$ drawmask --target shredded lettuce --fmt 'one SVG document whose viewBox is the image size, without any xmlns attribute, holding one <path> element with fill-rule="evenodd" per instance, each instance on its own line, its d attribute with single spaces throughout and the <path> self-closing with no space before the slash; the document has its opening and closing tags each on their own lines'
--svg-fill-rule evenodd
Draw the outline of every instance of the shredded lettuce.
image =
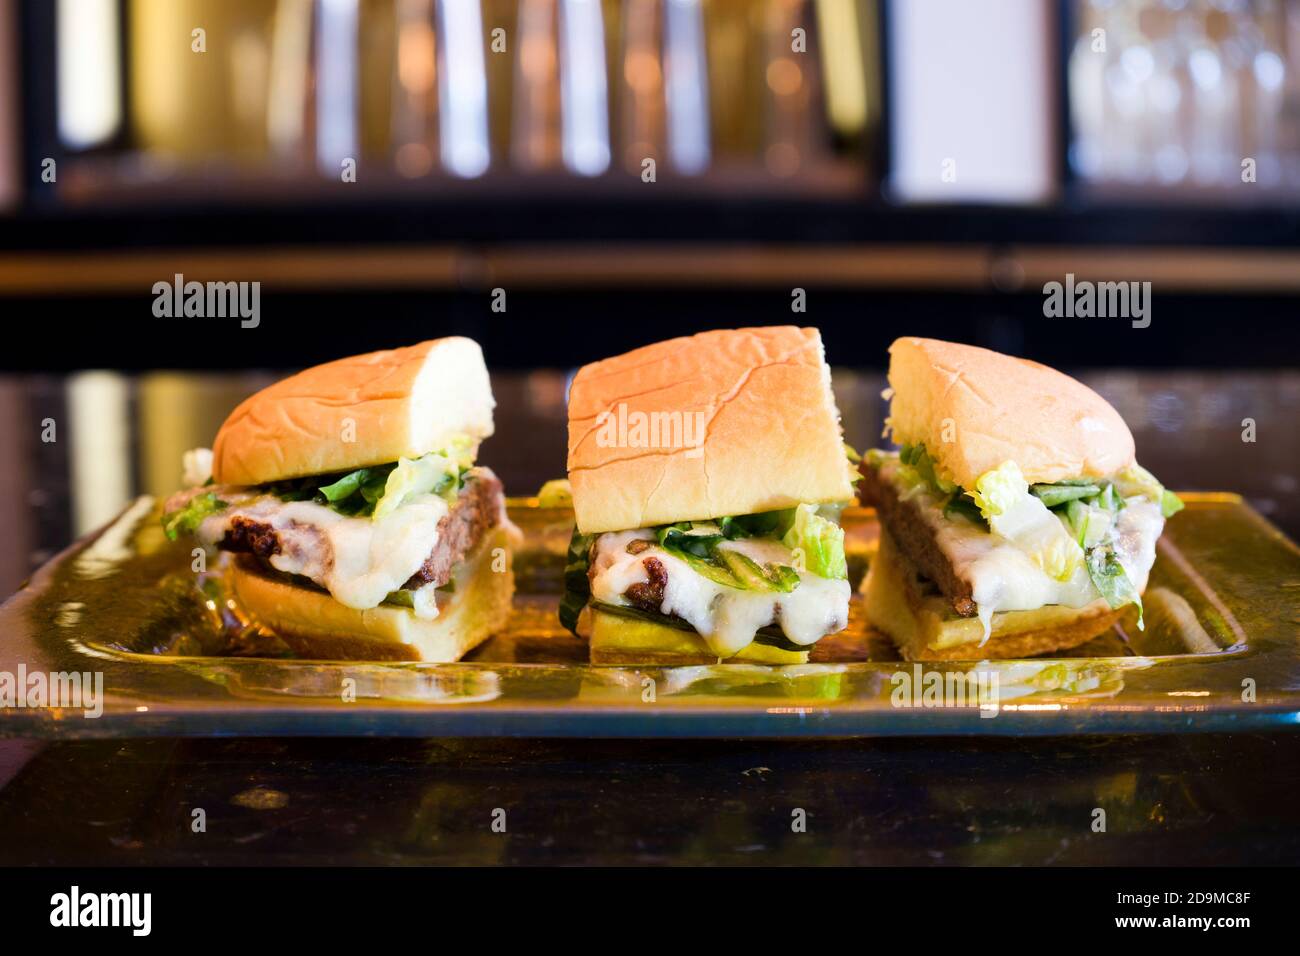
<svg viewBox="0 0 1300 956">
<path fill-rule="evenodd" d="M 1166 489 L 1162 491 L 1160 502 L 1162 516 L 1167 519 L 1185 508 L 1185 503 L 1174 493 Z"/>
<path fill-rule="evenodd" d="M 1092 548 L 1087 554 L 1087 568 L 1094 585 L 1112 610 L 1117 609 L 1131 603 L 1137 605 L 1139 618 L 1138 623 L 1141 630 L 1144 626 L 1142 600 L 1119 560 L 1112 545 L 1107 544 Z"/>
<path fill-rule="evenodd" d="M 1115 480 L 1118 491 L 1125 496 L 1141 495 L 1160 505 L 1162 516 L 1168 519 L 1183 509 L 1185 505 L 1177 495 L 1166 490 L 1152 474 L 1140 465 L 1135 464 L 1117 475 Z"/>
<path fill-rule="evenodd" d="M 1010 511 L 1028 492 L 1029 487 L 1018 466 L 1012 461 L 1007 461 L 996 469 L 985 473 L 977 479 L 976 489 L 970 494 L 986 521 Z"/>
<path fill-rule="evenodd" d="M 457 461 L 438 453 L 430 453 L 415 459 L 401 458 L 388 475 L 381 494 L 374 503 L 373 516 L 376 521 L 391 513 L 408 500 L 421 494 L 438 494 L 453 501 L 459 490 L 462 470 Z"/>
<path fill-rule="evenodd" d="M 1084 558 L 1083 551 L 1061 522 L 1040 499 L 1030 494 L 1028 484 L 1017 465 L 1009 461 L 977 478 L 974 500 L 993 532 L 1010 541 L 1031 557 L 1045 573 L 1059 581 L 1066 581 L 1076 573 Z"/>
<path fill-rule="evenodd" d="M 1065 514 L 1065 519 L 1075 537 L 1076 541 L 1085 551 L 1097 545 L 1107 537 L 1114 524 L 1114 514 L 1112 510 L 1079 500 L 1073 500 L 1068 503 Z"/>
<path fill-rule="evenodd" d="M 913 484 L 922 483 L 942 494 L 949 494 L 959 490 L 958 486 L 952 481 L 941 475 L 935 461 L 929 454 L 923 444 L 905 445 L 900 447 L 899 462 L 905 467 L 904 478 Z"/>
<path fill-rule="evenodd" d="M 220 500 L 213 491 L 192 497 L 184 508 L 163 516 L 164 531 L 168 539 L 174 541 L 182 534 L 194 534 L 204 519 L 211 515 L 219 512 L 227 506 L 227 502 Z"/>
<path fill-rule="evenodd" d="M 782 538 L 782 544 L 803 556 L 806 570 L 821 577 L 836 580 L 847 579 L 847 565 L 844 546 L 844 531 L 838 524 L 818 514 L 816 507 L 810 504 L 803 504 L 794 509 L 793 522 Z"/>
<path fill-rule="evenodd" d="M 464 473 L 472 466 L 473 444 L 467 439 L 454 439 L 447 451 L 430 453 L 415 459 L 401 459 L 397 462 L 361 468 L 347 473 L 310 477 L 274 483 L 265 487 L 267 491 L 286 501 L 314 501 L 348 517 L 384 517 L 416 494 L 435 493 L 453 501 L 460 490 Z"/>
<path fill-rule="evenodd" d="M 1141 598 L 1114 550 L 1114 529 L 1127 497 L 1145 497 L 1159 504 L 1166 519 L 1183 506 L 1176 496 L 1166 491 L 1150 473 L 1136 465 L 1113 479 L 1077 479 L 1028 487 L 1016 464 L 1008 462 L 978 479 L 974 498 L 993 531 L 1022 547 L 1047 573 L 1063 581 L 1075 573 L 1081 558 L 1095 589 L 1113 610 L 1133 603 L 1138 607 L 1139 627 L 1143 627 Z M 1053 533 L 1057 529 L 1068 529 L 1063 536 Z"/>
<path fill-rule="evenodd" d="M 751 537 L 769 537 L 779 539 L 787 548 L 802 553 L 805 571 L 830 579 L 847 579 L 847 564 L 844 548 L 844 533 L 837 521 L 840 509 L 835 506 L 819 506 L 803 503 L 795 508 L 749 515 L 719 518 L 718 525 L 723 536 L 730 540 Z"/>
<path fill-rule="evenodd" d="M 373 512 L 376 520 L 392 512 L 413 497 L 424 494 L 438 494 L 450 503 L 454 501 L 460 490 L 464 473 L 472 467 L 476 445 L 466 436 L 455 436 L 443 451 L 429 453 L 415 459 L 400 458 L 388 475 L 381 494 L 375 501 Z"/>
</svg>

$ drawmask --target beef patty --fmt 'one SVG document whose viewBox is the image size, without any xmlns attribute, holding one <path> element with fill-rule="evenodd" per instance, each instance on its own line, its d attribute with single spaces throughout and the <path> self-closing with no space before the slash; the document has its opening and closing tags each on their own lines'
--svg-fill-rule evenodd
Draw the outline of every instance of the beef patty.
<svg viewBox="0 0 1300 956">
<path fill-rule="evenodd" d="M 419 570 L 404 585 L 405 589 L 415 590 L 427 584 L 444 585 L 451 579 L 452 568 L 466 556 L 488 531 L 499 524 L 503 510 L 503 491 L 501 481 L 488 469 L 476 469 L 469 474 L 459 496 L 437 526 L 437 542 Z M 237 514 L 217 547 L 227 551 L 253 554 L 264 560 L 280 552 L 284 544 L 274 526 Z"/>
<path fill-rule="evenodd" d="M 438 524 L 438 542 L 419 570 L 406 582 L 405 587 L 413 590 L 430 583 L 440 586 L 450 581 L 452 567 L 474 548 L 485 533 L 500 523 L 503 510 L 503 489 L 500 480 L 491 472 L 484 469 L 473 472 L 448 514 Z"/>
<path fill-rule="evenodd" d="M 864 460 L 861 465 L 862 480 L 858 487 L 861 502 L 875 507 L 881 521 L 899 547 L 911 560 L 923 576 L 933 582 L 949 601 L 957 615 L 974 618 L 978 612 L 970 582 L 959 576 L 948 557 L 938 546 L 930 526 L 922 516 L 918 505 L 913 501 L 902 500 L 897 489 Z"/>
</svg>

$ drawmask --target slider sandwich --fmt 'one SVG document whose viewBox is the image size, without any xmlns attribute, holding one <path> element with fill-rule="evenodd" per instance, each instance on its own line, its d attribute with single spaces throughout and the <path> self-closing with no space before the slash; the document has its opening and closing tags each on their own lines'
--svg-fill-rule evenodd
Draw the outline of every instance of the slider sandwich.
<svg viewBox="0 0 1300 956">
<path fill-rule="evenodd" d="M 501 483 L 489 469 L 473 465 L 479 443 L 493 433 L 493 399 L 480 347 L 469 339 L 454 337 L 349 358 L 314 367 L 264 389 L 241 404 L 219 429 L 213 450 L 187 454 L 187 481 L 196 486 L 173 496 L 163 507 L 167 537 L 193 536 L 204 548 L 230 552 L 229 579 L 238 604 L 257 622 L 280 635 L 300 657 L 454 662 L 506 623 L 513 589 L 509 534 Z"/>
<path fill-rule="evenodd" d="M 577 526 L 570 547 L 561 622 L 589 639 L 593 664 L 713 663 L 721 659 L 767 663 L 802 663 L 816 640 L 846 627 L 850 594 L 839 513 L 852 496 L 852 467 L 847 459 L 820 336 L 816 329 L 784 327 L 713 331 L 656 344 L 580 368 L 570 389 L 568 469 Z"/>
<path fill-rule="evenodd" d="M 906 658 L 914 660 L 1010 658 L 1068 649 L 1105 632 L 1131 604 L 1141 627 L 1141 599 L 1165 520 L 1182 508 L 1182 502 L 1135 462 L 1133 436 L 1115 409 L 1079 381 L 1039 364 L 974 347 L 920 338 L 902 338 L 891 345 L 886 433 L 900 447 L 899 453 L 869 452 L 862 462 L 861 498 L 877 509 L 882 526 L 880 546 L 864 585 L 866 618 L 891 636 Z"/>
</svg>

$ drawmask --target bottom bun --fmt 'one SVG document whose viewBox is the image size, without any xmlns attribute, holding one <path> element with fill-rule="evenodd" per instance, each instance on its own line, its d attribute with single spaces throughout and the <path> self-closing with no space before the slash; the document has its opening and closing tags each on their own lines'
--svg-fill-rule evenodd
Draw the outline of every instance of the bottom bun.
<svg viewBox="0 0 1300 956">
<path fill-rule="evenodd" d="M 256 622 L 279 635 L 298 657 L 322 660 L 348 660 L 453 662 L 506 626 L 514 588 L 508 533 L 503 525 L 490 531 L 453 574 L 455 589 L 445 604 L 439 600 L 439 616 L 431 620 L 418 619 L 408 608 L 388 605 L 362 610 L 346 607 L 324 592 L 297 586 L 264 571 L 251 559 L 241 558 L 232 566 L 231 581 L 237 602 Z M 504 550 L 504 570 L 494 570 L 492 566 L 497 548 Z"/>
<path fill-rule="evenodd" d="M 590 612 L 590 663 L 598 665 L 647 665 L 662 666 L 716 664 L 720 659 L 697 633 L 604 611 L 592 606 Z M 797 652 L 753 642 L 725 661 L 770 664 L 795 664 L 808 662 L 809 651 Z"/>
<path fill-rule="evenodd" d="M 1111 629 L 1124 610 L 1113 610 L 1101 599 L 1080 609 L 1051 604 L 1035 610 L 998 612 L 992 616 L 990 639 L 983 643 L 983 624 L 976 618 L 963 618 L 953 612 L 950 603 L 938 594 L 924 595 L 915 566 L 898 548 L 889 534 L 882 529 L 878 553 L 871 559 L 869 572 L 862 586 L 865 617 L 870 624 L 891 637 L 904 658 L 910 661 L 1007 659 L 1027 657 L 1076 647 Z"/>
</svg>

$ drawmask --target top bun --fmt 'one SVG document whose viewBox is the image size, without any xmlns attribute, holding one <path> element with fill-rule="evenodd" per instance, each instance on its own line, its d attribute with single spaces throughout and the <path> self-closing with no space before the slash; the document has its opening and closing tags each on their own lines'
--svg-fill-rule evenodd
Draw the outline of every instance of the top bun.
<svg viewBox="0 0 1300 956">
<path fill-rule="evenodd" d="M 570 389 L 568 465 L 578 529 L 585 534 L 776 510 L 797 504 L 848 501 L 853 493 L 821 337 L 816 329 L 778 327 L 712 331 L 662 342 L 580 368 Z"/>
<path fill-rule="evenodd" d="M 493 433 L 493 399 L 480 345 L 464 337 L 451 337 L 427 341 L 413 346 L 350 357 L 308 369 L 263 389 L 240 404 L 220 428 L 214 444 L 213 476 L 222 484 L 249 485 L 349 470 L 419 456 L 444 449 L 455 436 L 467 436 L 475 445 Z"/>
<path fill-rule="evenodd" d="M 1069 376 L 1040 364 L 976 347 L 922 338 L 899 338 L 890 348 L 889 382 L 893 392 L 888 426 L 897 444 L 923 444 L 944 475 L 968 490 L 982 474 L 1013 460 L 1030 483 L 1112 475 L 1134 463 L 1134 442 L 1128 427 L 1115 409 L 1095 392 Z"/>
</svg>

